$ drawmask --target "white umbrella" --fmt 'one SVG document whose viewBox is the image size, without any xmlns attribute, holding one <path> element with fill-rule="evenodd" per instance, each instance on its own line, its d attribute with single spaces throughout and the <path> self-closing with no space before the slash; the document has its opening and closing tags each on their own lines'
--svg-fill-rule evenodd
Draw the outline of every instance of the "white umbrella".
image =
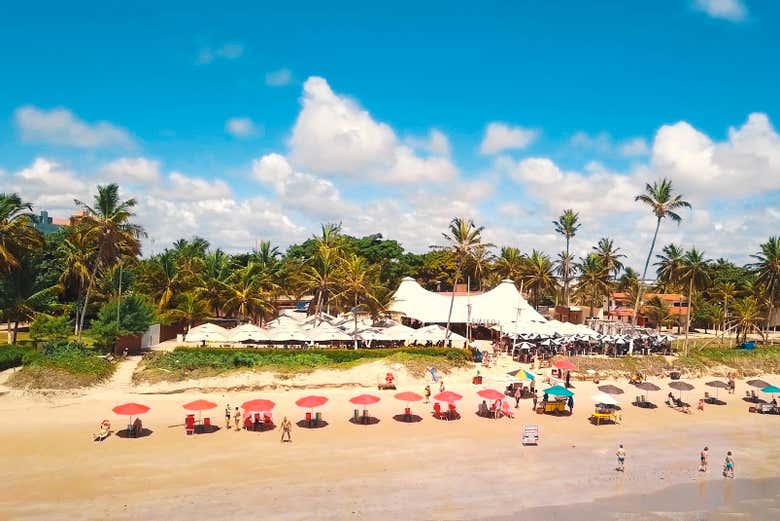
<svg viewBox="0 0 780 521">
<path fill-rule="evenodd" d="M 618 405 L 619 402 L 612 396 L 605 393 L 599 393 L 592 396 L 592 400 L 598 404 L 611 405 Z"/>
<path fill-rule="evenodd" d="M 540 345 L 545 346 L 550 346 L 552 343 L 552 341 L 548 339 L 541 342 Z"/>
<path fill-rule="evenodd" d="M 265 340 L 269 337 L 264 330 L 253 324 L 244 324 L 231 329 L 228 332 L 230 340 L 235 342 L 252 341 L 260 341 Z"/>
<path fill-rule="evenodd" d="M 206 323 L 190 329 L 185 336 L 185 341 L 190 342 L 200 342 L 205 341 L 224 342 L 229 340 L 228 330 L 222 327 L 212 323 Z"/>
</svg>

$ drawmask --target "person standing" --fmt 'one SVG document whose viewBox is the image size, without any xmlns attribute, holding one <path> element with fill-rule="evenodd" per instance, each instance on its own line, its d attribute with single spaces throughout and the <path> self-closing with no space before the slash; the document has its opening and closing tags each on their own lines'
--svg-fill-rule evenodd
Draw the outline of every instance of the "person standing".
<svg viewBox="0 0 780 521">
<path fill-rule="evenodd" d="M 565 379 L 565 386 L 567 389 L 571 387 L 570 382 L 570 371 L 567 371 Z"/>
<path fill-rule="evenodd" d="M 444 381 L 445 380 L 441 379 L 439 388 L 440 392 L 441 393 L 445 391 Z"/>
<path fill-rule="evenodd" d="M 616 470 L 620 472 L 624 472 L 624 468 L 626 453 L 622 444 L 620 444 L 618 449 L 616 453 L 618 464 Z"/>
<path fill-rule="evenodd" d="M 292 425 L 289 419 L 285 416 L 283 419 L 281 426 L 282 432 L 281 439 L 281 443 L 286 441 L 292 443 L 291 434 L 291 427 Z M 285 441 L 285 437 L 287 438 Z"/>
<path fill-rule="evenodd" d="M 536 411 L 538 400 L 538 396 L 536 392 L 536 391 L 533 392 L 532 401 L 532 411 Z"/>
<path fill-rule="evenodd" d="M 723 473 L 724 477 L 734 478 L 734 474 L 735 466 L 733 457 L 731 451 L 728 451 L 725 459 Z"/>
<path fill-rule="evenodd" d="M 519 407 L 519 401 L 521 397 L 522 393 L 522 386 L 518 385 L 515 389 L 514 393 L 514 397 L 516 401 L 515 409 Z"/>
<path fill-rule="evenodd" d="M 705 472 L 707 471 L 708 461 L 709 455 L 707 446 L 705 446 L 703 450 L 700 453 L 700 461 L 699 472 Z"/>
<path fill-rule="evenodd" d="M 226 429 L 230 430 L 231 426 L 231 421 L 230 423 L 231 417 L 231 411 L 229 403 L 227 403 L 225 409 L 225 413 Z"/>
<path fill-rule="evenodd" d="M 573 413 L 574 402 L 573 397 L 574 396 L 569 396 L 568 399 L 568 406 L 570 410 L 571 413 Z"/>
<path fill-rule="evenodd" d="M 431 390 L 430 385 L 426 385 L 424 391 L 424 403 L 428 405 L 430 398 L 431 394 Z"/>
<path fill-rule="evenodd" d="M 234 416 L 235 428 L 238 433 L 241 429 L 241 413 L 238 407 L 236 407 L 235 410 Z"/>
</svg>

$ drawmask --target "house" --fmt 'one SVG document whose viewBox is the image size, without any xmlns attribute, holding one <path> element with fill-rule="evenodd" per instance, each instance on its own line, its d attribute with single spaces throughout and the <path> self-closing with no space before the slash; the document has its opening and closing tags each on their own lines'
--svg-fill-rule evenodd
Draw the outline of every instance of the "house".
<svg viewBox="0 0 780 521">
<path fill-rule="evenodd" d="M 656 297 L 668 304 L 673 318 L 679 317 L 682 321 L 688 316 L 688 302 L 686 297 L 682 294 L 650 293 L 644 293 L 637 320 L 637 325 L 646 326 L 647 319 L 643 312 L 645 304 Z M 630 294 L 621 292 L 611 293 L 607 316 L 611 319 L 626 322 L 631 322 L 634 314 L 635 301 Z"/>
</svg>

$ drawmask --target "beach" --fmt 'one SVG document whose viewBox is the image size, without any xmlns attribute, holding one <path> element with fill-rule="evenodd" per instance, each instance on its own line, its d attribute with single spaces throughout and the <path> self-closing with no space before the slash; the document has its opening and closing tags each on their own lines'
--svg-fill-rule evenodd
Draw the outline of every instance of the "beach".
<svg viewBox="0 0 780 521">
<path fill-rule="evenodd" d="M 639 392 L 624 380 L 601 381 L 621 386 L 622 424 L 594 426 L 589 422 L 595 383 L 574 380 L 575 408 L 571 417 L 532 414 L 530 400 L 521 400 L 513 420 L 477 417 L 478 390 L 488 387 L 504 389 L 494 378 L 520 366 L 503 356 L 496 367 L 479 369 L 486 380 L 481 387 L 471 383 L 475 368 L 444 375 L 446 388 L 465 396 L 457 405 L 462 418 L 447 422 L 431 417 L 432 405 L 410 404 L 422 421 L 410 423 L 395 420 L 407 404 L 392 398 L 396 391 L 377 391 L 375 381 L 385 368 L 380 361 L 343 371 L 320 371 L 281 379 L 268 374 L 236 375 L 199 381 L 134 386 L 127 381 L 136 362 L 124 362 L 111 383 L 84 391 L 44 393 L 7 390 L 0 398 L 0 414 L 7 419 L 0 434 L 1 478 L 0 513 L 7 519 L 182 519 L 199 515 L 214 519 L 375 519 L 399 515 L 409 519 L 509 519 L 527 513 L 539 519 L 727 519 L 730 509 L 758 519 L 777 515 L 780 450 L 776 442 L 780 417 L 747 413 L 749 404 L 741 399 L 748 387 L 738 379 L 735 395 L 719 392 L 728 405 L 707 407 L 688 416 L 665 406 L 666 381 L 654 381 L 663 389 L 648 396 L 659 408 L 642 410 L 629 404 Z M 276 401 L 274 431 L 250 432 L 224 429 L 224 407 L 260 397 Z M 141 419 L 152 435 L 131 440 L 113 435 L 100 444 L 90 438 L 100 420 L 110 419 L 114 430 L 123 428 L 127 420 L 110 412 L 114 405 L 132 401 L 152 407 Z M 185 436 L 183 403 L 199 398 L 216 401 L 218 408 L 205 412 L 222 428 L 214 433 Z M 293 402 L 305 394 L 323 394 L 330 399 L 321 410 L 327 426 L 315 430 L 297 427 L 305 412 Z M 372 425 L 352 424 L 350 397 L 367 392 L 383 398 L 368 410 L 380 421 Z M 520 442 L 522 426 L 528 422 L 541 425 L 541 445 L 523 447 Z M 399 389 L 421 393 L 427 381 L 398 370 Z M 719 474 L 727 449 L 735 452 L 736 480 L 725 479 Z M 682 397 L 693 405 L 708 389 L 704 379 L 686 380 L 697 387 Z M 293 421 L 293 443 L 280 443 L 280 422 L 285 415 Z M 708 444 L 712 460 L 707 474 L 697 472 L 699 450 Z M 626 473 L 615 472 L 615 451 L 621 442 L 627 450 Z M 722 517 L 695 517 L 710 511 Z M 777 375 L 764 375 L 764 380 L 779 381 Z"/>
</svg>

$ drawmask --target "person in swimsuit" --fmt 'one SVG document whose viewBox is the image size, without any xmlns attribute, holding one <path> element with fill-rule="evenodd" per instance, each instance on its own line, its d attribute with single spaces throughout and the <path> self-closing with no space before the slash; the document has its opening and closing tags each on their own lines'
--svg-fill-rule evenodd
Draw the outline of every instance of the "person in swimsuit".
<svg viewBox="0 0 780 521">
<path fill-rule="evenodd" d="M 728 451 L 725 458 L 723 474 L 725 478 L 726 477 L 734 478 L 734 462 L 731 451 Z"/>
<path fill-rule="evenodd" d="M 236 407 L 235 410 L 234 416 L 235 424 L 235 428 L 238 433 L 241 429 L 241 413 L 238 407 Z"/>
<path fill-rule="evenodd" d="M 231 418 L 231 414 L 230 405 L 226 403 L 225 413 L 226 429 L 230 429 L 231 428 L 231 424 L 230 422 Z"/>
<path fill-rule="evenodd" d="M 707 471 L 708 461 L 708 447 L 705 446 L 703 450 L 701 451 L 700 456 L 700 461 L 699 472 L 705 472 Z"/>
<path fill-rule="evenodd" d="M 626 453 L 622 444 L 620 444 L 618 450 L 616 454 L 618 462 L 618 465 L 616 470 L 620 472 L 624 472 L 624 466 Z"/>
<path fill-rule="evenodd" d="M 281 442 L 287 441 L 292 443 L 291 434 L 291 423 L 286 416 L 283 419 L 281 426 L 282 432 L 281 438 Z M 285 441 L 285 437 L 287 438 Z"/>
</svg>

